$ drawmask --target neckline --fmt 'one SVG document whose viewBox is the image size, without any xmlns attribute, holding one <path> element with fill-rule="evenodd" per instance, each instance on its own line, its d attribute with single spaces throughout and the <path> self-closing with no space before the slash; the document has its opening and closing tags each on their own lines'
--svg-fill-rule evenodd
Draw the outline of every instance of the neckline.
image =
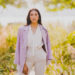
<svg viewBox="0 0 75 75">
<path fill-rule="evenodd" d="M 38 29 L 39 25 L 38 24 L 36 29 L 34 33 L 31 27 L 31 26 L 30 24 L 30 29 L 33 35 L 35 35 Z"/>
</svg>

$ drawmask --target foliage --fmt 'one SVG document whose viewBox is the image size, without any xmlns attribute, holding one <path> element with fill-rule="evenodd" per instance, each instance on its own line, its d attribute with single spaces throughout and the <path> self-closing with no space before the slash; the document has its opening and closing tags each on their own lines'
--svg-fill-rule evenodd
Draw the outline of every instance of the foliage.
<svg viewBox="0 0 75 75">
<path fill-rule="evenodd" d="M 69 8 L 70 9 L 75 8 L 75 1 L 73 0 L 44 0 L 44 4 L 46 9 L 48 10 L 46 11 L 56 11 L 63 10 L 65 8 Z"/>
<path fill-rule="evenodd" d="M 2 5 L 5 9 L 6 5 L 7 4 L 14 4 L 15 0 L 0 0 L 0 5 Z"/>
<path fill-rule="evenodd" d="M 56 11 L 63 10 L 65 8 L 69 8 L 70 9 L 75 8 L 75 1 L 73 0 L 43 0 L 43 3 L 47 11 Z M 18 0 L 0 0 L 0 5 L 1 5 L 5 8 L 7 4 L 10 4 L 18 7 L 18 8 L 22 6 L 28 7 L 27 6 L 27 2 L 26 1 Z M 39 0 L 32 1 L 33 4 L 36 4 L 34 3 L 39 2 Z"/>
<path fill-rule="evenodd" d="M 4 7 L 2 8 L 6 8 L 7 3 L 8 4 L 13 5 L 19 8 L 23 5 L 24 6 L 26 7 L 27 5 L 25 1 L 19 0 L 0 0 L 0 5 Z"/>
<path fill-rule="evenodd" d="M 74 31 L 70 33 L 67 37 L 69 43 L 75 48 L 75 31 Z"/>
<path fill-rule="evenodd" d="M 9 49 L 8 49 L 10 53 L 15 52 L 15 46 L 17 38 L 15 36 L 11 36 L 10 33 L 8 37 L 6 40 L 9 47 Z"/>
<path fill-rule="evenodd" d="M 65 31 L 66 34 L 65 35 L 67 35 L 67 36 L 65 38 L 65 36 L 63 37 L 63 36 L 63 32 L 61 28 L 60 28 L 59 32 L 57 32 L 59 28 L 57 30 L 57 26 L 56 28 L 51 27 L 53 26 L 48 26 L 49 35 L 52 37 L 50 37 L 51 41 L 51 45 L 54 44 L 56 45 L 54 45 L 53 45 L 51 49 L 52 49 L 53 60 L 51 60 L 51 65 L 50 63 L 46 69 L 45 73 L 47 74 L 45 75 L 71 75 L 72 72 L 72 75 L 74 75 L 75 73 L 75 67 L 74 69 L 75 64 L 73 61 L 72 63 L 71 53 L 68 49 L 69 39 L 67 39 L 67 37 L 68 36 L 67 33 Z M 59 38 L 61 39 L 61 43 L 59 40 L 58 42 L 58 39 L 60 39 L 55 37 L 62 37 L 64 38 L 61 38 L 63 39 Z M 57 41 L 57 44 L 55 44 L 54 40 L 57 40 L 56 43 Z M 61 35 L 57 33 L 61 32 L 62 35 L 60 36 Z M 52 34 L 53 36 L 54 37 L 51 36 Z M 56 32 L 55 34 L 53 33 Z M 72 38 L 71 36 L 70 39 Z"/>
<path fill-rule="evenodd" d="M 4 54 L 1 58 L 0 56 L 0 75 L 9 75 L 12 71 L 16 71 L 16 66 L 17 65 L 13 64 L 14 58 L 14 54 L 12 53 L 6 52 L 8 53 Z"/>
<path fill-rule="evenodd" d="M 2 54 L 0 53 L 0 75 L 8 75 L 13 72 L 16 71 L 16 65 L 15 64 L 13 64 L 13 61 L 14 61 L 14 52 L 15 52 L 15 48 L 16 48 L 16 40 L 17 40 L 17 29 L 18 29 L 19 25 L 18 26 L 14 24 L 14 25 L 11 26 L 11 25 L 9 25 L 4 29 L 7 32 L 8 36 L 7 37 L 4 37 L 4 39 L 3 39 L 3 37 L 0 39 L 5 40 L 5 43 L 1 45 L 3 45 L 3 47 L 6 46 L 3 50 L 2 46 L 0 46 L 0 52 L 2 52 Z M 11 31 L 11 29 L 13 30 Z M 15 31 L 16 31 L 16 32 Z M 14 33 L 15 32 L 15 33 Z M 2 34 L 2 33 L 1 33 Z M 1 36 L 2 36 L 2 35 Z M 3 41 L 2 42 L 3 42 Z M 14 75 L 14 74 L 13 75 Z"/>
</svg>

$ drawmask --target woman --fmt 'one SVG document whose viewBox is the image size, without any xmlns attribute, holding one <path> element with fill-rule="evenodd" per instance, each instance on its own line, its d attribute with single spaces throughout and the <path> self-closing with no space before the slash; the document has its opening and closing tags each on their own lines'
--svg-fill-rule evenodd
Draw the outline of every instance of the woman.
<svg viewBox="0 0 75 75">
<path fill-rule="evenodd" d="M 34 66 L 35 74 L 36 75 L 44 75 L 44 72 L 47 64 L 48 66 L 50 63 L 51 58 L 52 60 L 52 55 L 50 41 L 49 37 L 48 32 L 43 26 L 41 22 L 41 17 L 40 13 L 38 9 L 33 8 L 33 9 L 30 10 L 27 17 L 27 25 L 21 26 L 18 31 L 17 42 L 16 46 L 15 57 L 14 64 L 17 64 L 17 68 L 19 72 L 25 75 L 29 75 L 30 72 L 33 66 Z"/>
</svg>

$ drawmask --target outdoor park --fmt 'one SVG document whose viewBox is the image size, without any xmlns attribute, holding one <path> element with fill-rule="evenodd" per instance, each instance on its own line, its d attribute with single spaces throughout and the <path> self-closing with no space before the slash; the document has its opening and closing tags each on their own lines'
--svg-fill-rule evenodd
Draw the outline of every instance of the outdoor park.
<svg viewBox="0 0 75 75">
<path fill-rule="evenodd" d="M 50 65 L 46 68 L 45 74 L 48 75 L 75 75 L 75 1 L 73 0 L 0 0 L 0 75 L 18 75 L 16 68 L 16 65 L 14 63 L 14 55 L 16 47 L 17 36 L 18 28 L 21 26 L 26 24 L 26 17 L 29 10 L 30 9 L 35 7 L 35 8 L 39 9 L 40 13 L 41 13 L 42 23 L 44 27 L 48 30 L 49 34 L 50 41 L 51 43 L 51 47 L 53 58 L 51 61 Z M 33 75 L 33 73 L 31 74 Z"/>
</svg>

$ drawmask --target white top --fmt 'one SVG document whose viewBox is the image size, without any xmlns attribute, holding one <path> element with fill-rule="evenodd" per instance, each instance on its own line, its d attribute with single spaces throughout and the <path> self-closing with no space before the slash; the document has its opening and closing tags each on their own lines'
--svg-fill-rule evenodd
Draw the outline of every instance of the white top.
<svg viewBox="0 0 75 75">
<path fill-rule="evenodd" d="M 28 40 L 27 46 L 30 47 L 33 52 L 34 55 L 34 52 L 35 48 L 39 48 L 42 47 L 43 43 L 42 38 L 42 36 L 39 25 L 38 25 L 36 30 L 35 33 L 32 31 L 31 24 L 29 27 Z"/>
</svg>

